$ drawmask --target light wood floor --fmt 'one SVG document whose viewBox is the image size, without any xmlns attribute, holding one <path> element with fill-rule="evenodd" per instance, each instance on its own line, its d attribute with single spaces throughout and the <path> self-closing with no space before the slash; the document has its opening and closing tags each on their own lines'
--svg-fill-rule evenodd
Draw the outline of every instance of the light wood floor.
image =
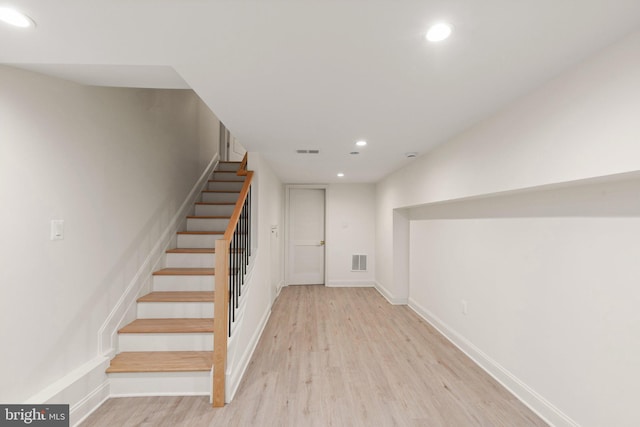
<svg viewBox="0 0 640 427">
<path fill-rule="evenodd" d="M 503 426 L 545 426 L 547 425 L 407 307 L 390 305 L 373 288 L 326 288 L 322 286 L 285 287 L 275 304 L 269 321 L 233 402 L 222 408 L 214 409 L 209 406 L 207 397 L 110 398 L 82 426 L 296 426 L 426 426 L 430 427 Z"/>
</svg>

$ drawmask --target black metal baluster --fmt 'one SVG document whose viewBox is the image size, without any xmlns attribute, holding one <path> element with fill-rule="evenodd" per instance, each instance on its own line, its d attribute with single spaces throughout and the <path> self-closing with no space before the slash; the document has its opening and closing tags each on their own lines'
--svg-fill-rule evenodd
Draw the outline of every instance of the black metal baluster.
<svg viewBox="0 0 640 427">
<path fill-rule="evenodd" d="M 228 320 L 229 324 L 229 338 L 231 335 L 231 326 L 236 320 L 235 314 L 239 306 L 239 300 L 242 293 L 242 288 L 245 282 L 245 276 L 247 272 L 251 253 L 251 195 L 252 189 L 249 187 L 246 198 L 243 203 L 242 209 L 229 244 L 229 311 L 230 311 Z"/>
<path fill-rule="evenodd" d="M 228 281 L 227 285 L 229 290 L 228 313 L 228 336 L 230 337 L 231 335 L 232 317 L 231 309 L 232 310 L 231 298 L 232 294 L 232 286 L 231 277 L 229 273 L 228 277 L 227 281 Z M 230 264 L 231 260 L 231 255 L 233 252 L 233 246 L 232 242 L 229 242 L 229 248 L 228 246 L 229 252 L 228 257 L 228 265 Z"/>
<path fill-rule="evenodd" d="M 252 204 L 251 197 L 252 190 L 250 186 L 248 193 L 247 199 L 248 221 L 248 227 L 249 231 L 248 236 L 248 257 L 252 256 L 251 255 L 251 202 Z"/>
</svg>

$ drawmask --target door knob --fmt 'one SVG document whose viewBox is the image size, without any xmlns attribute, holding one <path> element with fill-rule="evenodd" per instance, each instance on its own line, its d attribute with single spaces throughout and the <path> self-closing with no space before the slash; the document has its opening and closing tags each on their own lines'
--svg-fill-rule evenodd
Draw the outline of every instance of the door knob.
<svg viewBox="0 0 640 427">
<path fill-rule="evenodd" d="M 320 246 L 324 246 L 325 245 L 325 241 L 323 240 L 320 241 Z"/>
</svg>

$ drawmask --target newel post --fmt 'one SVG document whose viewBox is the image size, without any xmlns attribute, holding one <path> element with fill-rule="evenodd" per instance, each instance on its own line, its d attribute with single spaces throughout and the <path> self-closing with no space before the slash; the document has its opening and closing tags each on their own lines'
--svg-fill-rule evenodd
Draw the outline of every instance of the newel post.
<svg viewBox="0 0 640 427">
<path fill-rule="evenodd" d="M 228 288 L 229 266 L 228 262 L 229 250 L 229 241 L 222 239 L 218 239 L 215 244 L 215 284 L 214 317 L 214 341 L 212 399 L 214 407 L 223 407 L 225 404 L 225 384 L 228 330 L 227 331 L 228 320 L 229 291 Z"/>
</svg>

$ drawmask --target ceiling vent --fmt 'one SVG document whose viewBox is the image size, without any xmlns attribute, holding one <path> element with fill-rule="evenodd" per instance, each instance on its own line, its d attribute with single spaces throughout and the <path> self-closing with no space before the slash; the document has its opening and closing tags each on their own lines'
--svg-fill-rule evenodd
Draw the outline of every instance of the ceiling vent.
<svg viewBox="0 0 640 427">
<path fill-rule="evenodd" d="M 299 149 L 295 151 L 299 154 L 319 154 L 319 150 L 317 149 L 305 150 L 307 149 Z"/>
<path fill-rule="evenodd" d="M 353 255 L 352 256 L 352 271 L 366 271 L 367 269 L 367 255 L 361 254 L 355 254 Z"/>
</svg>

